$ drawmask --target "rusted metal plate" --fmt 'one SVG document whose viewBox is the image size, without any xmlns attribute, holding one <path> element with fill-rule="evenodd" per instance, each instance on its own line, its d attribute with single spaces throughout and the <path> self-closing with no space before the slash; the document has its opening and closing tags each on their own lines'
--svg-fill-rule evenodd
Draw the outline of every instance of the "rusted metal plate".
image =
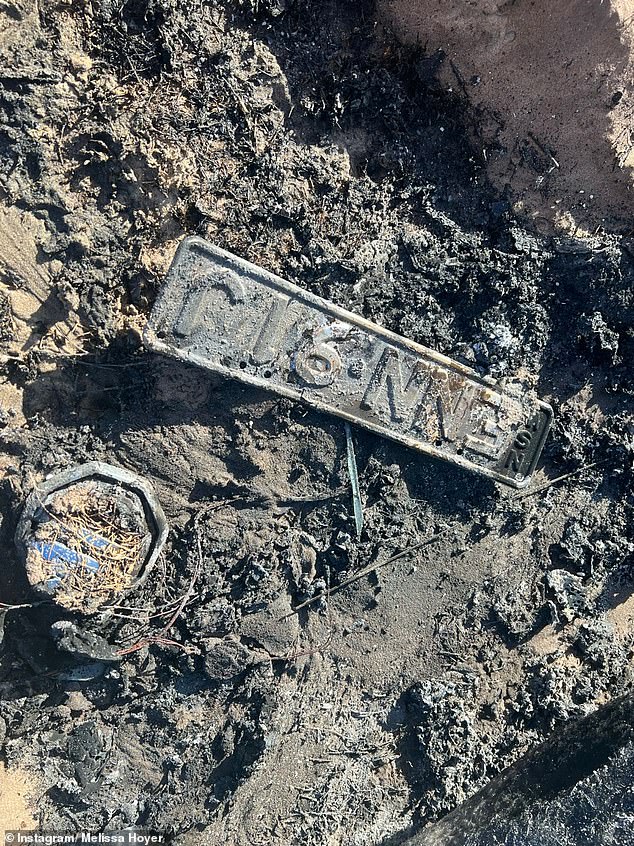
<svg viewBox="0 0 634 846">
<path fill-rule="evenodd" d="M 180 245 L 145 332 L 145 344 L 152 350 L 183 359 L 235 379 L 308 404 L 425 453 L 444 459 L 515 487 L 525 486 L 540 454 L 552 417 L 551 407 L 528 394 L 516 395 L 455 361 L 379 327 L 199 238 L 191 237 Z"/>
</svg>

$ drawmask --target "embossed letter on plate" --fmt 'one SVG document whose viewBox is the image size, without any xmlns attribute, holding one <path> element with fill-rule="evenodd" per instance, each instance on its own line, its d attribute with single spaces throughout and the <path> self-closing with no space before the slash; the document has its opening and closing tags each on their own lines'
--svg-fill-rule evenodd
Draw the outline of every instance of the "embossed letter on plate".
<svg viewBox="0 0 634 846">
<path fill-rule="evenodd" d="M 186 360 L 230 377 L 306 403 L 420 451 L 454 463 L 518 488 L 526 484 L 539 456 L 552 419 L 551 407 L 529 394 L 515 395 L 453 360 L 377 326 L 199 238 L 191 236 L 180 245 L 145 332 L 145 342 L 149 349 Z"/>
</svg>

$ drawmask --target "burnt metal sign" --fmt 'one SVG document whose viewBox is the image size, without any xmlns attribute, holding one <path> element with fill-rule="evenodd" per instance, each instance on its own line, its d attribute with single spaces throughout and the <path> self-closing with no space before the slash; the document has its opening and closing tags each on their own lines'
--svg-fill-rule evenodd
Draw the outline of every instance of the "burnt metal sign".
<svg viewBox="0 0 634 846">
<path fill-rule="evenodd" d="M 447 357 L 386 330 L 197 237 L 189 237 L 180 245 L 144 333 L 145 344 L 151 349 L 313 406 L 422 452 L 457 464 L 517 488 L 525 486 L 540 454 L 552 417 L 552 408 L 528 393 L 516 394 Z"/>
</svg>

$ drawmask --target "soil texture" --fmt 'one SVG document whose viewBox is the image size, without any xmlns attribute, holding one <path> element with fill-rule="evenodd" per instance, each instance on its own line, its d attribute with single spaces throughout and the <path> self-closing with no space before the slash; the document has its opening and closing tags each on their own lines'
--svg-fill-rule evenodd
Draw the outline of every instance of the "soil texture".
<svg viewBox="0 0 634 846">
<path fill-rule="evenodd" d="M 133 828 L 161 831 L 172 843 L 244 846 L 388 846 L 441 819 L 541 742 L 633 688 L 634 243 L 626 232 L 600 229 L 591 237 L 538 234 L 513 214 L 512 199 L 495 185 L 474 139 L 474 121 L 461 93 L 447 91 L 436 54 L 386 35 L 373 4 L 328 0 L 208 0 L 93 0 L 0 0 L 0 543 L 0 749 L 7 773 L 21 772 L 38 787 L 30 809 L 41 829 L 106 831 Z M 150 353 L 141 346 L 142 330 L 178 241 L 194 233 L 386 327 L 503 381 L 533 387 L 555 410 L 555 424 L 531 489 L 518 493 L 360 430 L 353 432 L 364 508 L 364 533 L 357 539 L 342 422 L 292 402 Z M 133 470 L 151 480 L 171 525 L 169 542 L 147 581 L 107 613 L 86 617 L 48 602 L 35 605 L 12 541 L 24 498 L 48 473 L 95 459 Z M 294 614 L 295 606 L 441 531 L 439 539 Z"/>
</svg>

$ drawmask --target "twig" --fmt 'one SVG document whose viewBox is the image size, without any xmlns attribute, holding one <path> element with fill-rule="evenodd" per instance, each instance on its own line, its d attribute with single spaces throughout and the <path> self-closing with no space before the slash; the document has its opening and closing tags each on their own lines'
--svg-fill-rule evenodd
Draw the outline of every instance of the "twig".
<svg viewBox="0 0 634 846">
<path fill-rule="evenodd" d="M 177 647 L 189 654 L 198 651 L 196 648 L 171 639 L 159 636 L 155 636 L 151 638 L 141 640 L 129 647 L 123 649 L 117 650 L 116 655 L 123 656 L 135 652 L 147 646 L 155 644 L 164 645 L 168 645 Z"/>
<path fill-rule="evenodd" d="M 293 661 L 301 657 L 308 657 L 324 651 L 332 641 L 334 630 L 332 622 L 332 611 L 329 605 L 327 610 L 328 616 L 328 634 L 326 638 L 316 646 L 309 649 L 298 651 L 282 656 L 270 653 L 266 649 L 270 662 L 279 661 L 285 663 Z M 330 594 L 330 568 L 326 566 L 326 594 Z"/>
<path fill-rule="evenodd" d="M 418 543 L 407 548 L 383 561 L 370 565 L 331 589 L 328 589 L 296 606 L 292 611 L 280 618 L 280 620 L 284 620 L 294 615 L 304 608 L 323 598 L 328 598 L 344 588 L 381 568 L 393 563 L 449 534 L 452 528 L 448 527 Z"/>
<path fill-rule="evenodd" d="M 520 492 L 511 497 L 512 500 L 516 500 L 526 498 L 547 489 L 556 484 L 582 472 L 604 464 L 609 463 L 611 459 L 594 462 L 580 467 L 574 470 L 546 482 L 532 489 Z"/>
<path fill-rule="evenodd" d="M 159 637 L 166 635 L 169 630 L 173 625 L 182 613 L 185 607 L 193 595 L 194 591 L 194 586 L 200 574 L 203 558 L 199 532 L 197 534 L 197 544 L 198 558 L 188 588 L 181 601 L 172 615 L 161 631 Z"/>
<path fill-rule="evenodd" d="M 117 655 L 123 656 L 139 650 L 147 646 L 154 644 L 175 646 L 188 653 L 190 653 L 198 651 L 196 647 L 183 644 L 167 637 L 168 632 L 182 613 L 184 609 L 194 594 L 194 587 L 202 569 L 203 557 L 200 536 L 197 532 L 197 542 L 198 556 L 194 571 L 188 587 L 172 615 L 157 635 L 152 635 L 146 638 L 143 638 L 131 646 L 118 650 Z"/>
<path fill-rule="evenodd" d="M 143 608 L 130 606 L 116 605 L 111 605 L 103 606 L 98 610 L 103 613 L 109 613 L 113 616 L 128 620 L 143 620 L 145 622 L 158 617 L 166 617 L 173 611 L 174 607 L 181 601 L 182 597 L 177 597 L 166 604 L 152 608 Z"/>
<path fill-rule="evenodd" d="M 12 604 L 0 602 L 0 611 L 5 611 L 17 609 L 27 608 L 31 608 L 46 604 L 50 604 L 51 600 L 43 600 L 36 602 L 30 603 L 16 604 Z"/>
<path fill-rule="evenodd" d="M 288 663 L 298 659 L 299 658 L 312 656 L 321 652 L 329 645 L 332 640 L 333 634 L 331 631 L 323 642 L 312 648 L 294 652 L 287 656 L 273 654 L 267 652 L 267 658 L 255 663 L 281 662 L 284 663 Z"/>
<path fill-rule="evenodd" d="M 363 507 L 361 497 L 357 465 L 351 428 L 349 424 L 346 420 L 344 423 L 346 438 L 348 468 L 352 489 L 354 514 L 357 534 L 357 538 L 361 537 L 364 522 Z"/>
<path fill-rule="evenodd" d="M 468 101 L 470 98 L 462 75 L 455 64 L 450 57 L 449 62 L 450 66 L 456 78 L 463 93 Z"/>
<path fill-rule="evenodd" d="M 306 505 L 315 505 L 324 504 L 332 501 L 346 492 L 347 488 L 343 486 L 334 490 L 329 494 L 321 496 L 298 497 L 278 499 L 277 506 L 288 507 Z"/>
</svg>

